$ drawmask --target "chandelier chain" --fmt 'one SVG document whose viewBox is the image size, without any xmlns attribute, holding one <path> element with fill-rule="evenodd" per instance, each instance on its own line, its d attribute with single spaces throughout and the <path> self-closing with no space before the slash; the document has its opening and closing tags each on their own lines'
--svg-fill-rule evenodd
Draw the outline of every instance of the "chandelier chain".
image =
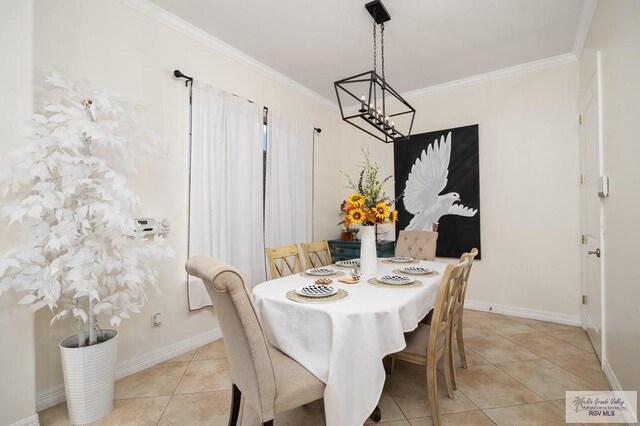
<svg viewBox="0 0 640 426">
<path fill-rule="evenodd" d="M 373 68 L 375 73 L 377 70 L 377 33 L 376 29 L 377 25 L 375 21 L 374 19 L 373 24 Z"/>
<path fill-rule="evenodd" d="M 385 26 L 383 21 L 380 25 L 381 29 L 381 57 L 382 77 L 383 81 L 387 81 L 385 79 L 385 66 L 384 45 L 384 32 Z"/>
</svg>

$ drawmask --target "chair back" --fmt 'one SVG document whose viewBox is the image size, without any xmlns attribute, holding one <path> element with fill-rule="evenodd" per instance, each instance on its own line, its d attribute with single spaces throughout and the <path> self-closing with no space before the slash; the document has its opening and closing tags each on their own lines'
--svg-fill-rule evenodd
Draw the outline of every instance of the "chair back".
<svg viewBox="0 0 640 426">
<path fill-rule="evenodd" d="M 431 322 L 428 346 L 427 360 L 432 359 L 435 363 L 441 357 L 446 349 L 449 340 L 455 304 L 461 283 L 464 269 L 469 263 L 469 259 L 465 259 L 454 265 L 450 264 L 445 270 L 438 292 Z"/>
<path fill-rule="evenodd" d="M 292 245 L 265 249 L 270 269 L 272 279 L 274 279 L 297 273 L 302 272 L 302 264 L 297 245 Z"/>
<path fill-rule="evenodd" d="M 240 390 L 246 402 L 266 419 L 272 419 L 276 388 L 275 375 L 268 348 L 268 344 L 250 296 L 239 271 L 222 261 L 207 257 L 197 256 L 186 261 L 186 269 L 189 274 L 202 279 L 213 302 L 225 343 L 232 381 Z"/>
<path fill-rule="evenodd" d="M 306 263 L 307 268 L 314 268 L 329 265 L 333 262 L 327 241 L 319 241 L 321 242 L 303 243 L 300 244 Z"/>
<path fill-rule="evenodd" d="M 399 232 L 398 238 L 396 243 L 395 256 L 407 256 L 415 259 L 433 261 L 435 258 L 438 233 L 429 231 L 410 231 L 404 230 Z"/>
<path fill-rule="evenodd" d="M 456 302 L 454 308 L 454 320 L 453 327 L 455 328 L 463 312 L 465 299 L 467 290 L 469 277 L 474 260 L 478 253 L 477 248 L 473 248 L 470 252 L 464 253 L 461 257 L 461 261 L 467 259 L 468 263 L 465 267 L 461 279 L 461 284 L 459 287 L 458 294 L 456 298 Z"/>
</svg>

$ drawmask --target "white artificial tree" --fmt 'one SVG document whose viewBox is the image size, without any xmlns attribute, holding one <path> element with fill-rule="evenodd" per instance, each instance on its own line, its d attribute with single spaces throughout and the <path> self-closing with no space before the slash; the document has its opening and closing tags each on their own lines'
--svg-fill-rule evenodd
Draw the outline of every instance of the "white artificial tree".
<svg viewBox="0 0 640 426">
<path fill-rule="evenodd" d="M 126 174 L 135 170 L 134 158 L 142 153 L 149 152 L 155 140 L 142 126 L 134 121 L 134 109 L 115 97 L 94 92 L 73 82 L 55 70 L 45 79 L 50 87 L 40 114 L 35 114 L 29 143 L 13 155 L 15 160 L 0 173 L 0 194 L 5 202 L 1 214 L 9 219 L 9 224 L 20 223 L 26 232 L 27 240 L 24 247 L 12 249 L 0 261 L 0 295 L 9 290 L 26 293 L 18 303 L 29 305 L 34 311 L 47 306 L 55 313 L 52 323 L 71 314 L 77 320 L 80 346 L 85 344 L 87 328 L 91 345 L 98 341 L 96 315 L 107 315 L 113 327 L 133 313 L 139 313 L 146 300 L 145 289 L 150 286 L 158 291 L 158 273 L 153 260 L 173 254 L 161 237 L 147 238 L 142 236 L 134 220 L 134 212 L 140 201 L 126 181 Z"/>
</svg>

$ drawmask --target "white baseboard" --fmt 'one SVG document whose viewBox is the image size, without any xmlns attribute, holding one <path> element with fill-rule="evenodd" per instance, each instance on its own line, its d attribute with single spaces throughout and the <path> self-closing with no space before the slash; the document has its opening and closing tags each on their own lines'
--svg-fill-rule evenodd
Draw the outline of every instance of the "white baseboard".
<svg viewBox="0 0 640 426">
<path fill-rule="evenodd" d="M 66 400 L 64 385 L 60 384 L 46 391 L 40 392 L 36 394 L 36 409 L 38 412 L 63 402 Z"/>
<path fill-rule="evenodd" d="M 10 425 L 11 426 L 38 426 L 40 425 L 39 421 L 39 417 L 37 413 L 27 418 L 21 420 Z"/>
<path fill-rule="evenodd" d="M 483 311 L 512 316 L 550 322 L 567 325 L 576 326 L 581 326 L 581 317 L 578 315 L 571 315 L 532 309 L 514 306 L 496 304 L 487 302 L 468 300 L 465 300 L 465 308 L 473 310 Z"/>
<path fill-rule="evenodd" d="M 222 332 L 218 327 L 212 330 L 189 338 L 184 340 L 152 351 L 124 362 L 118 363 L 116 370 L 116 380 L 120 379 L 144 370 L 152 366 L 165 361 L 222 338 Z"/>
<path fill-rule="evenodd" d="M 115 375 L 116 380 L 120 379 L 144 370 L 165 361 L 222 338 L 222 331 L 218 328 L 215 329 L 163 347 L 154 350 L 129 360 L 117 363 Z M 39 411 L 58 404 L 66 400 L 63 383 L 46 391 L 41 392 L 36 395 L 36 410 Z"/>
<path fill-rule="evenodd" d="M 603 359 L 602 364 L 604 374 L 607 380 L 612 391 L 623 391 L 623 389 L 607 359 Z M 622 412 L 625 416 L 625 421 L 626 423 L 638 425 L 638 419 L 632 417 L 632 413 Z"/>
</svg>

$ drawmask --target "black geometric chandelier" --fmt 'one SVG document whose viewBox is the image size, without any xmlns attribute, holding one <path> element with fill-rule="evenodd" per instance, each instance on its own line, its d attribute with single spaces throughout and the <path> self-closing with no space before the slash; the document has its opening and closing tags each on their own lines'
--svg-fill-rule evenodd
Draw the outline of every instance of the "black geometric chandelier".
<svg viewBox="0 0 640 426">
<path fill-rule="evenodd" d="M 373 49 L 374 57 L 373 70 L 365 72 L 334 82 L 335 91 L 343 120 L 386 143 L 406 139 L 410 137 L 416 110 L 394 90 L 385 80 L 384 43 L 384 23 L 391 19 L 389 14 L 380 0 L 375 0 L 364 5 L 373 18 Z M 377 72 L 377 25 L 380 25 L 381 41 L 381 76 Z"/>
</svg>

